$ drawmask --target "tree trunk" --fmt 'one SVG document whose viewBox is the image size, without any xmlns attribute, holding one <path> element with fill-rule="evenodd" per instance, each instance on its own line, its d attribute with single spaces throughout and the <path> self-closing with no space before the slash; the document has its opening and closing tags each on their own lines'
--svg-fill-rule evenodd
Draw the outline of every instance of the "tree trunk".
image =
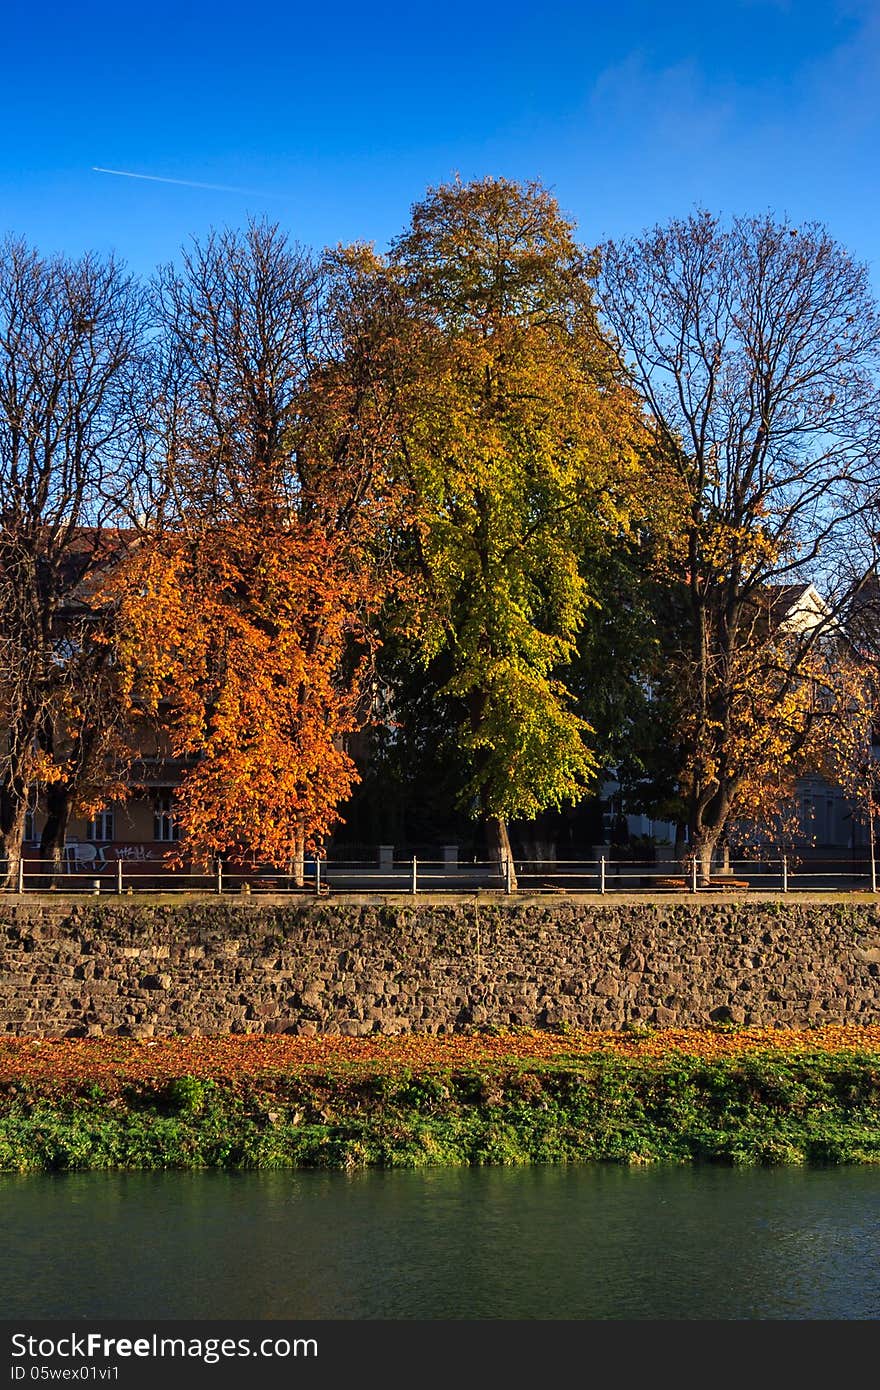
<svg viewBox="0 0 880 1390">
<path fill-rule="evenodd" d="M 0 886 L 16 890 L 18 885 L 19 865 L 22 855 L 27 807 L 26 789 L 6 786 L 0 792 Z"/>
<path fill-rule="evenodd" d="M 704 886 L 708 886 L 711 881 L 713 861 L 717 844 L 717 836 L 709 836 L 703 835 L 695 844 L 695 852 L 697 856 L 699 867 L 699 881 Z"/>
<path fill-rule="evenodd" d="M 490 791 L 488 781 L 483 780 L 479 797 L 488 861 L 497 866 L 501 881 L 505 886 L 509 885 L 512 891 L 518 890 L 514 862 L 505 818 L 488 810 Z M 469 715 L 472 732 L 478 733 L 482 725 L 488 701 L 487 691 L 474 689 L 469 696 Z"/>
<path fill-rule="evenodd" d="M 489 861 L 497 866 L 500 877 L 505 884 L 509 883 L 512 891 L 516 891 L 518 886 L 506 820 L 502 817 L 490 815 L 485 819 L 485 829 Z"/>
<path fill-rule="evenodd" d="M 302 828 L 298 827 L 295 836 L 295 844 L 292 868 L 292 876 L 296 887 L 301 888 L 305 887 L 305 834 Z"/>
<path fill-rule="evenodd" d="M 40 858 L 46 865 L 46 875 L 50 883 L 55 885 L 64 871 L 63 850 L 71 813 L 71 801 L 70 788 L 66 782 L 60 780 L 49 784 L 46 790 L 46 804 L 47 818 L 42 832 L 40 846 Z"/>
<path fill-rule="evenodd" d="M 17 891 L 19 875 L 19 865 L 23 855 L 25 811 L 23 807 L 8 828 L 0 837 L 0 886 Z"/>
</svg>

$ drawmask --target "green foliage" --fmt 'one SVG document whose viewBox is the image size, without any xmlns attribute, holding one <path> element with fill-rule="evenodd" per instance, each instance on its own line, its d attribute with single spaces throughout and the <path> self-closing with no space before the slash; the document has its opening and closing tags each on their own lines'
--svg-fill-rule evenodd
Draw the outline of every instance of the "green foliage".
<svg viewBox="0 0 880 1390">
<path fill-rule="evenodd" d="M 467 714 L 463 705 L 443 693 L 452 672 L 450 652 L 443 652 L 425 665 L 417 643 L 396 631 L 399 610 L 386 613 L 382 622 L 383 640 L 377 655 L 377 677 L 381 687 L 394 692 L 389 719 L 365 731 L 368 751 L 360 760 L 361 781 L 342 810 L 344 829 L 335 835 L 335 844 L 373 845 L 377 844 L 414 845 L 458 843 L 465 853 L 477 853 L 472 819 L 457 804 L 469 774 L 469 757 L 459 745 L 458 731 Z"/>
<path fill-rule="evenodd" d="M 212 1082 L 189 1076 L 184 1076 L 173 1079 L 165 1089 L 165 1098 L 170 1110 L 175 1113 L 183 1115 L 195 1115 L 202 1111 L 213 1089 Z"/>
<path fill-rule="evenodd" d="M 407 302 L 411 328 L 406 350 L 404 473 L 413 498 L 413 592 L 407 621 L 426 665 L 446 651 L 452 668 L 440 694 L 463 712 L 456 737 L 471 766 L 459 801 L 475 815 L 493 819 L 532 818 L 543 808 L 578 798 L 597 770 L 589 724 L 576 711 L 559 673 L 569 660 L 592 599 L 589 556 L 626 530 L 632 477 L 638 472 L 634 443 L 639 415 L 617 372 L 616 357 L 599 330 L 589 288 L 589 262 L 551 196 L 538 186 L 489 179 L 439 187 L 414 209 L 410 230 L 396 243 L 391 257 Z"/>
<path fill-rule="evenodd" d="M 664 646 L 678 592 L 662 570 L 671 519 L 663 511 L 670 508 L 669 492 L 658 475 L 658 484 L 638 509 L 638 532 L 591 558 L 592 593 L 596 602 L 587 610 L 565 678 L 577 711 L 593 727 L 595 752 L 603 768 L 615 776 L 626 811 L 663 820 L 686 819 L 686 810 L 677 795 L 677 727 L 673 711 L 665 701 L 662 677 L 670 655 Z"/>
<path fill-rule="evenodd" d="M 145 1086 L 125 1096 L 6 1094 L 0 1109 L 0 1171 L 87 1169 L 377 1167 L 601 1161 L 752 1164 L 880 1163 L 880 1056 L 853 1053 L 781 1059 L 767 1054 L 711 1062 L 676 1054 L 658 1062 L 606 1056 L 466 1071 L 364 1077 L 341 1069 L 333 1075 L 264 1079 L 244 1088 L 185 1078 L 163 1088 Z"/>
</svg>

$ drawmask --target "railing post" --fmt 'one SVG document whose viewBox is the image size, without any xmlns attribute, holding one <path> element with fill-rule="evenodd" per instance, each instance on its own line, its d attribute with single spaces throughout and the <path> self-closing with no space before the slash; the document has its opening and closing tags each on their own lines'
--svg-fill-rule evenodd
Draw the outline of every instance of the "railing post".
<svg viewBox="0 0 880 1390">
<path fill-rule="evenodd" d="M 321 863 L 320 858 L 316 853 L 315 860 L 315 888 L 316 896 L 320 895 L 321 885 Z"/>
<path fill-rule="evenodd" d="M 692 856 L 691 871 L 691 892 L 696 895 L 697 891 L 697 855 Z"/>
<path fill-rule="evenodd" d="M 788 868 L 787 855 L 782 855 L 782 889 L 783 893 L 788 893 Z"/>
<path fill-rule="evenodd" d="M 599 865 L 599 891 L 603 896 L 606 892 L 606 862 L 604 856 L 600 856 Z"/>
<path fill-rule="evenodd" d="M 116 891 L 118 895 L 122 895 L 123 891 L 123 861 L 121 858 L 117 860 L 116 869 Z"/>
<path fill-rule="evenodd" d="M 24 860 L 23 856 L 19 858 L 18 865 L 18 893 L 23 894 L 25 890 L 24 879 Z"/>
<path fill-rule="evenodd" d="M 417 855 L 412 855 L 411 874 L 411 892 L 414 896 L 417 892 Z"/>
<path fill-rule="evenodd" d="M 877 884 L 876 861 L 872 853 L 870 865 L 871 875 L 871 892 L 876 894 L 877 888 Z"/>
<path fill-rule="evenodd" d="M 508 895 L 512 894 L 512 862 L 509 856 L 505 858 L 505 893 Z"/>
<path fill-rule="evenodd" d="M 216 871 L 216 892 L 221 895 L 223 890 L 222 877 L 222 861 L 218 859 Z"/>
</svg>

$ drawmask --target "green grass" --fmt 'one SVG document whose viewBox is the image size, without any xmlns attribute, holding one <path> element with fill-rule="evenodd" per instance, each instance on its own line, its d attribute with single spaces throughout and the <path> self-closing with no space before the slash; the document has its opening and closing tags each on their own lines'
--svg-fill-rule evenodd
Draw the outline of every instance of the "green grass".
<svg viewBox="0 0 880 1390">
<path fill-rule="evenodd" d="M 132 1086 L 110 1094 L 93 1084 L 74 1093 L 18 1085 L 0 1094 L 0 1170 L 16 1172 L 99 1169 L 355 1167 L 556 1163 L 603 1161 L 622 1163 L 832 1164 L 880 1162 L 880 1057 L 868 1054 L 819 1054 L 788 1059 L 759 1054 L 710 1062 L 678 1055 L 653 1063 L 599 1055 L 583 1060 L 431 1074 L 278 1076 L 233 1085 L 187 1077 L 165 1084 Z"/>
</svg>

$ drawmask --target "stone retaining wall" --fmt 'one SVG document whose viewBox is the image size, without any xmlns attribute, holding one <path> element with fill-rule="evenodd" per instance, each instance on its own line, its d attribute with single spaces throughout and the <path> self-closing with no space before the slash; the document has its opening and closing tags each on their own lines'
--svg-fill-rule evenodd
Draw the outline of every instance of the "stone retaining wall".
<svg viewBox="0 0 880 1390">
<path fill-rule="evenodd" d="M 720 1021 L 761 1025 L 880 1021 L 880 908 L 867 904 L 735 901 L 614 903 L 559 901 L 390 905 L 197 902 L 161 906 L 121 903 L 40 903 L 7 899 L 0 907 L 0 1031 L 18 1036 L 167 1035 L 282 1032 L 351 1034 L 456 1031 L 488 1026 L 532 1025 L 619 1028 L 628 1022 L 689 1027 Z"/>
</svg>

